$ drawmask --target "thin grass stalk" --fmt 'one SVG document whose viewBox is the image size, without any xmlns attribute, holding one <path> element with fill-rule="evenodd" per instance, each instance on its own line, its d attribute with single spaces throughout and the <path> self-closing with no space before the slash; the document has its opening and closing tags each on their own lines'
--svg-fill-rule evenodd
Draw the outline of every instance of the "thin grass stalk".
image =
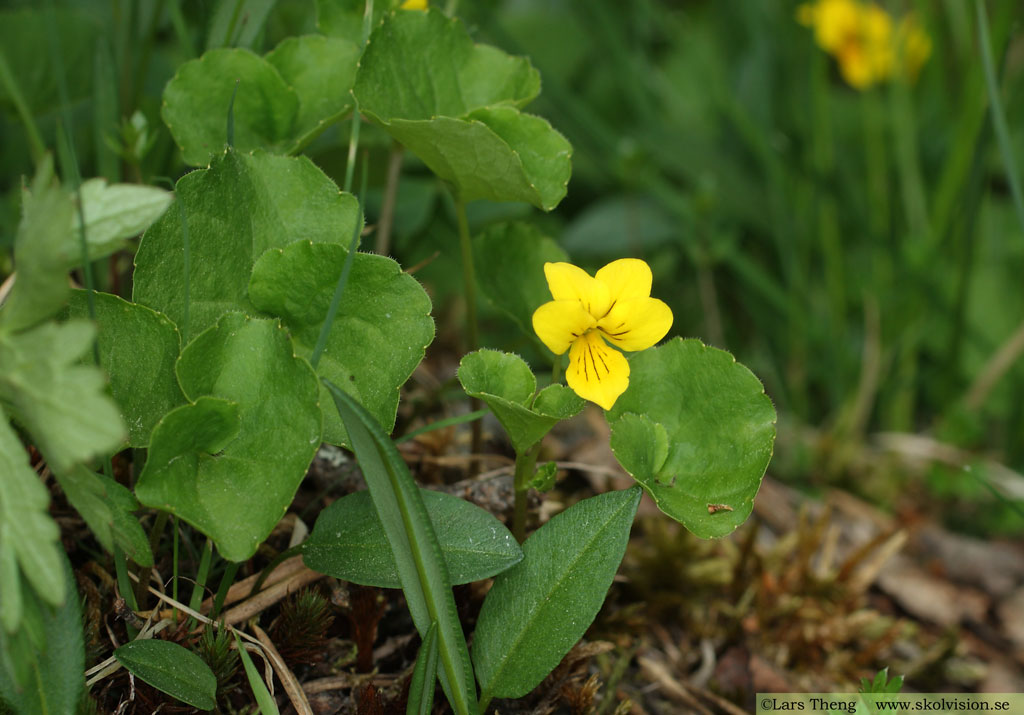
<svg viewBox="0 0 1024 715">
<path fill-rule="evenodd" d="M 37 167 L 47 151 L 24 96 L 10 69 L 2 49 L 0 47 L 0 85 L 14 106 L 25 131 L 33 162 Z"/>
</svg>

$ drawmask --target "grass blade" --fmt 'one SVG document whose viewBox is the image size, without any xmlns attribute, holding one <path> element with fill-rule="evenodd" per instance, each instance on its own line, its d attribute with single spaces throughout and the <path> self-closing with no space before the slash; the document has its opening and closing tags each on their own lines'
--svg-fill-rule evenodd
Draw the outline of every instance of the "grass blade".
<svg viewBox="0 0 1024 715">
<path fill-rule="evenodd" d="M 279 710 L 275 701 L 247 651 L 239 638 L 238 634 L 233 632 L 247 678 L 262 715 L 279 715 Z"/>
<path fill-rule="evenodd" d="M 439 676 L 455 712 L 461 715 L 478 712 L 471 662 L 457 613 L 448 572 L 437 538 L 417 487 L 393 443 L 374 419 L 360 404 L 328 380 L 323 380 L 333 397 L 366 480 L 373 502 L 390 544 L 411 615 L 420 634 L 425 640 L 432 623 L 437 622 L 439 658 L 442 665 Z"/>
<path fill-rule="evenodd" d="M 406 711 L 406 715 L 430 715 L 433 706 L 436 677 L 437 653 L 437 623 L 433 621 L 423 641 L 415 665 L 409 689 L 409 697 Z"/>
</svg>

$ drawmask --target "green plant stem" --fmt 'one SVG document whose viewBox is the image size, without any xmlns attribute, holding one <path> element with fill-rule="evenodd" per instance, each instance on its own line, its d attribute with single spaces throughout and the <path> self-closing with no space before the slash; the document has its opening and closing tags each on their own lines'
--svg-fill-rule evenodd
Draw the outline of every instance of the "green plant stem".
<svg viewBox="0 0 1024 715">
<path fill-rule="evenodd" d="M 529 488 L 529 482 L 535 471 L 536 462 L 540 447 L 540 441 L 516 456 L 514 479 L 514 492 L 513 535 L 520 544 L 525 541 L 527 495 Z"/>
<path fill-rule="evenodd" d="M 157 553 L 161 536 L 166 526 L 169 516 L 167 511 L 160 510 L 157 513 L 149 534 L 149 539 L 150 549 L 153 554 Z M 138 572 L 138 581 L 135 585 L 136 593 L 136 599 L 139 604 L 144 604 L 146 600 L 147 588 L 153 566 L 146 568 L 140 568 Z"/>
<path fill-rule="evenodd" d="M 234 581 L 236 575 L 240 564 L 239 562 L 229 562 L 222 576 L 218 590 L 216 594 L 210 615 L 211 618 L 216 619 L 219 614 L 230 587 Z"/>
<path fill-rule="evenodd" d="M 1012 144 L 1000 95 L 994 63 L 991 54 L 991 41 L 986 10 L 982 0 L 975 0 L 979 49 L 989 98 L 991 118 L 1004 164 L 1014 206 L 1019 223 L 1024 229 L 1024 199 L 1015 165 Z"/>
<path fill-rule="evenodd" d="M 132 611 L 138 611 L 138 604 L 128 571 L 127 559 L 121 548 L 115 542 L 113 555 L 118 589 L 121 596 Z M 131 624 L 126 622 L 125 627 L 130 637 L 134 638 L 138 632 Z"/>
<path fill-rule="evenodd" d="M 198 611 L 202 602 L 205 589 L 205 585 L 209 572 L 211 564 L 213 551 L 213 544 L 211 539 L 207 538 L 204 547 L 197 573 L 196 579 L 190 600 L 188 605 L 191 610 Z M 190 628 L 195 627 L 194 618 L 190 620 Z"/>
<path fill-rule="evenodd" d="M 262 587 L 268 577 L 281 563 L 295 555 L 302 553 L 304 546 L 302 543 L 281 552 L 268 563 L 260 573 L 249 594 L 250 597 L 254 596 Z"/>
<path fill-rule="evenodd" d="M 386 182 L 379 221 L 378 220 L 375 251 L 381 255 L 388 255 L 390 248 L 390 238 L 393 225 L 398 186 L 400 177 L 404 152 L 402 145 L 397 142 L 392 142 L 389 157 Z"/>
<path fill-rule="evenodd" d="M 0 85 L 13 104 L 25 130 L 34 164 L 37 166 L 47 150 L 33 119 L 31 111 L 11 71 L 1 47 L 0 49 Z"/>
<path fill-rule="evenodd" d="M 552 363 L 551 384 L 559 384 L 561 380 L 562 370 L 562 355 L 555 355 L 553 358 Z"/>
<path fill-rule="evenodd" d="M 172 599 L 178 603 L 178 585 L 179 563 L 179 538 L 178 519 L 175 515 L 172 519 L 172 531 L 173 535 L 172 548 L 172 581 L 171 585 L 172 595 Z"/>
<path fill-rule="evenodd" d="M 477 309 L 475 268 L 473 260 L 473 254 L 465 203 L 458 196 L 454 196 L 457 225 L 460 245 L 465 303 L 466 301 L 466 351 L 470 352 L 479 348 L 479 335 Z M 482 423 L 474 422 L 472 427 L 471 454 L 480 454 L 482 438 Z M 471 398 L 470 403 L 471 412 L 480 409 L 480 401 L 476 398 Z"/>
</svg>

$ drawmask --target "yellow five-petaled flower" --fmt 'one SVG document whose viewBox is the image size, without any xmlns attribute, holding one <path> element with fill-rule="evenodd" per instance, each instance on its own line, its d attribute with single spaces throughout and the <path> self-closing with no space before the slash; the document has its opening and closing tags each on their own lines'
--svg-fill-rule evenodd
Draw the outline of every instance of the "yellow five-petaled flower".
<svg viewBox="0 0 1024 715">
<path fill-rule="evenodd" d="M 650 297 L 652 275 L 649 266 L 640 259 L 620 259 L 605 266 L 593 277 L 580 268 L 567 263 L 545 263 L 544 270 L 553 300 L 540 306 L 534 313 L 532 319 L 534 330 L 547 347 L 558 356 L 569 350 L 569 366 L 566 372 L 566 382 L 580 397 L 595 402 L 608 411 L 628 386 L 630 368 L 626 358 L 604 341 L 626 351 L 637 351 L 651 347 L 667 334 L 673 322 L 672 312 L 664 302 Z"/>
</svg>

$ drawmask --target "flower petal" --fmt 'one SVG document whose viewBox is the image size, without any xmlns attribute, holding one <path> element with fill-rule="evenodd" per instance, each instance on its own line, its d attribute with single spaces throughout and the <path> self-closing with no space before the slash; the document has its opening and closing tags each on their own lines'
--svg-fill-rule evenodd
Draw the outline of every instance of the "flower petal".
<svg viewBox="0 0 1024 715">
<path fill-rule="evenodd" d="M 598 322 L 599 330 L 609 342 L 626 351 L 636 351 L 651 347 L 665 336 L 673 324 L 673 316 L 670 308 L 662 301 L 654 298 L 645 297 L 629 300 L 617 301 L 607 315 Z"/>
<path fill-rule="evenodd" d="M 555 301 L 577 300 L 583 305 L 584 309 L 597 319 L 607 312 L 611 302 L 607 285 L 591 276 L 582 269 L 569 263 L 559 262 L 555 263 L 549 262 L 543 265 L 549 288 Z"/>
<path fill-rule="evenodd" d="M 573 342 L 597 325 L 595 318 L 587 312 L 577 299 L 551 301 L 540 306 L 533 314 L 532 321 L 534 330 L 545 345 L 557 355 L 565 353 Z"/>
<path fill-rule="evenodd" d="M 613 261 L 599 270 L 596 275 L 596 280 L 600 281 L 607 285 L 612 304 L 618 301 L 650 297 L 652 282 L 652 273 L 647 263 L 639 259 L 627 258 Z M 600 319 L 605 313 L 594 314 Z"/>
<path fill-rule="evenodd" d="M 595 330 L 584 335 L 572 344 L 566 378 L 568 385 L 581 397 L 596 403 L 606 410 L 611 409 L 618 397 L 627 389 L 630 370 L 628 362 L 622 354 L 608 346 Z"/>
</svg>

